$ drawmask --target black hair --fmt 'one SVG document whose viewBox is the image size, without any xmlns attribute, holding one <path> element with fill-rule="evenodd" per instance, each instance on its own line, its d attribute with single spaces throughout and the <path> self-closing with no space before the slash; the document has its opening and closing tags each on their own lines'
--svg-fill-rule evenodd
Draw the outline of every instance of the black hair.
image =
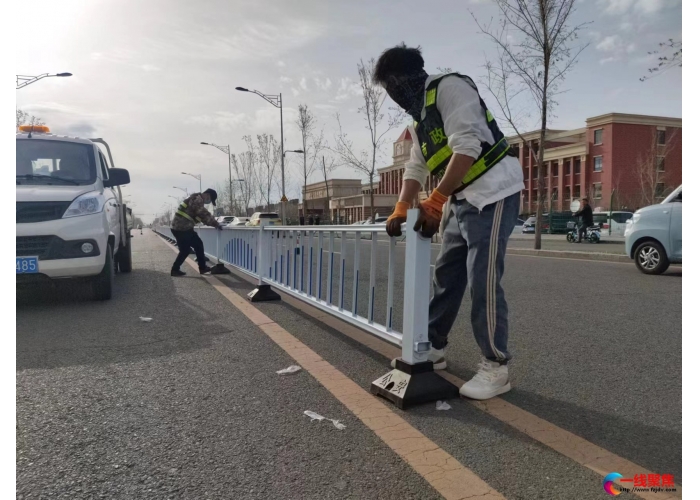
<svg viewBox="0 0 700 500">
<path fill-rule="evenodd" d="M 387 83 L 390 77 L 416 73 L 424 68 L 424 61 L 421 54 L 421 47 L 409 48 L 402 42 L 401 44 L 384 51 L 376 62 L 373 73 L 373 82 L 379 84 Z"/>
<path fill-rule="evenodd" d="M 586 201 L 587 202 L 589 201 L 588 197 L 584 197 L 583 199 L 582 197 L 582 201 Z"/>
</svg>

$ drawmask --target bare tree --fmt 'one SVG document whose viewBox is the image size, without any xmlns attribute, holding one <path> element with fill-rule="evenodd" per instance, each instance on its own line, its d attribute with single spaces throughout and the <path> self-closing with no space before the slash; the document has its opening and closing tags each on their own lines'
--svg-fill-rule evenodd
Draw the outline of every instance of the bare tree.
<svg viewBox="0 0 700 500">
<path fill-rule="evenodd" d="M 639 79 L 643 82 L 674 67 L 682 67 L 682 41 L 670 39 L 667 41 L 659 43 L 659 49 L 648 53 L 650 55 L 658 55 L 656 65 L 648 69 L 649 74 Z"/>
<path fill-rule="evenodd" d="M 326 205 L 330 213 L 330 200 L 329 181 L 331 173 L 339 166 L 336 162 L 335 158 L 330 159 L 329 163 L 326 163 L 325 156 L 322 156 L 321 170 L 324 180 L 326 192 Z"/>
<path fill-rule="evenodd" d="M 281 154 L 279 144 L 272 135 L 267 134 L 257 135 L 258 144 L 257 149 L 259 164 L 256 172 L 260 191 L 268 210 L 270 210 L 272 188 L 278 176 L 278 167 L 281 158 Z"/>
<path fill-rule="evenodd" d="M 383 88 L 372 81 L 372 70 L 375 64 L 375 59 L 371 58 L 366 64 L 362 59 L 357 66 L 364 104 L 358 110 L 366 122 L 366 127 L 370 133 L 370 139 L 371 149 L 356 151 L 352 142 L 342 130 L 339 112 L 336 116 L 338 124 L 338 132 L 336 136 L 336 144 L 333 150 L 339 157 L 342 162 L 369 178 L 370 188 L 370 201 L 371 219 L 374 223 L 374 179 L 376 175 L 376 166 L 377 158 L 385 141 L 385 135 L 402 121 L 402 113 L 394 112 L 386 116 L 382 109 L 387 96 Z"/>
<path fill-rule="evenodd" d="M 516 98 L 527 90 L 538 107 L 540 137 L 536 165 L 538 169 L 538 191 L 535 248 L 540 250 L 543 205 L 546 200 L 543 161 L 548 120 L 556 103 L 553 98 L 560 93 L 560 85 L 588 43 L 575 48 L 569 46 L 577 40 L 579 33 L 588 23 L 571 26 L 568 21 L 574 10 L 575 0 L 494 0 L 500 12 L 500 19 L 495 25 L 491 22 L 482 23 L 471 13 L 481 32 L 493 41 L 497 49 L 497 57 L 486 64 L 488 75 L 488 88 L 497 101 L 503 116 L 523 142 L 527 144 L 522 135 L 518 123 L 523 117 L 523 107 L 518 107 Z"/>
<path fill-rule="evenodd" d="M 676 143 L 674 139 L 679 129 L 674 129 L 665 138 L 664 144 L 660 144 L 657 135 L 657 130 L 651 130 L 647 144 L 639 153 L 633 169 L 633 174 L 636 185 L 636 193 L 632 197 L 636 207 L 642 207 L 658 203 L 657 198 L 661 197 L 671 191 L 674 186 L 665 186 L 666 166 L 665 159 L 675 147 Z"/>
<path fill-rule="evenodd" d="M 299 104 L 298 109 L 298 117 L 295 123 L 301 134 L 302 139 L 303 159 L 300 173 L 303 180 L 304 194 L 302 201 L 302 212 L 304 217 L 306 217 L 306 193 L 308 182 L 308 178 L 314 173 L 316 165 L 314 161 L 308 162 L 307 160 L 312 133 L 315 127 L 316 122 L 316 118 L 309 110 L 307 104 Z"/>
<path fill-rule="evenodd" d="M 246 217 L 248 214 L 248 209 L 253 198 L 255 183 L 255 156 L 254 151 L 246 151 L 232 156 L 232 165 L 237 179 L 242 179 L 242 182 L 237 182 L 238 186 L 234 187 L 234 197 L 240 200 L 241 211 Z M 239 198 L 236 193 L 241 193 Z"/>
<path fill-rule="evenodd" d="M 40 118 L 30 114 L 16 107 L 16 127 L 18 128 L 22 125 L 32 125 L 36 126 L 45 125 L 44 121 Z"/>
</svg>

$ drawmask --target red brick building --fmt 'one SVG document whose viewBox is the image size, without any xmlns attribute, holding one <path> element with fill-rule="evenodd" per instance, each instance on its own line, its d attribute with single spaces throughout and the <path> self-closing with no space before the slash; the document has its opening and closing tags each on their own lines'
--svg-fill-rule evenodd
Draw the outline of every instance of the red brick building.
<svg viewBox="0 0 700 500">
<path fill-rule="evenodd" d="M 611 113 L 587 119 L 585 128 L 570 130 L 548 130 L 544 155 L 544 193 L 546 210 L 567 211 L 572 200 L 587 196 L 594 207 L 604 209 L 634 209 L 658 202 L 682 182 L 682 119 L 674 118 Z M 509 143 L 517 149 L 524 173 L 525 189 L 522 194 L 521 213 L 535 213 L 538 192 L 537 178 L 538 173 L 534 158 L 538 151 L 539 131 L 523 134 L 525 145 L 520 137 L 508 137 Z"/>
<path fill-rule="evenodd" d="M 612 196 L 612 209 L 634 209 L 658 202 L 682 182 L 682 119 L 676 118 L 610 113 L 586 119 L 586 127 L 572 130 L 547 130 L 544 157 L 545 178 L 544 191 L 546 210 L 567 211 L 572 200 L 588 196 L 593 207 L 609 210 Z M 538 174 L 534 159 L 538 151 L 539 131 L 523 134 L 526 143 L 518 136 L 508 137 L 509 142 L 516 150 L 523 167 L 525 186 L 521 199 L 521 213 L 534 213 L 536 209 Z M 380 179 L 378 195 L 398 195 L 402 186 L 404 166 L 410 155 L 412 139 L 406 128 L 393 145 L 393 165 L 378 170 Z M 429 193 L 437 184 L 437 180 L 431 177 L 425 190 Z M 427 195 L 423 192 L 421 198 Z"/>
</svg>

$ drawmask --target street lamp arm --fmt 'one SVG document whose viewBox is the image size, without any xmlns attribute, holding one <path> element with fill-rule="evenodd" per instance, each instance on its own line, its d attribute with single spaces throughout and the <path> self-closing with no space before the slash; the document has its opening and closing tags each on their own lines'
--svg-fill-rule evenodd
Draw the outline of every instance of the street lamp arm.
<svg viewBox="0 0 700 500">
<path fill-rule="evenodd" d="M 213 146 L 221 151 L 226 154 L 230 154 L 230 150 L 229 146 L 221 146 L 211 143 L 202 142 L 199 144 Z"/>
<path fill-rule="evenodd" d="M 275 94 L 276 95 L 270 95 L 264 94 L 257 90 L 250 90 L 248 91 L 258 95 L 274 106 L 278 108 L 282 107 L 281 106 L 280 101 L 280 96 Z"/>
<path fill-rule="evenodd" d="M 23 75 L 16 75 L 16 89 L 19 89 L 36 82 L 46 77 L 65 77 L 72 76 L 72 74 L 67 72 L 62 73 L 54 74 L 45 73 L 37 76 Z"/>
</svg>

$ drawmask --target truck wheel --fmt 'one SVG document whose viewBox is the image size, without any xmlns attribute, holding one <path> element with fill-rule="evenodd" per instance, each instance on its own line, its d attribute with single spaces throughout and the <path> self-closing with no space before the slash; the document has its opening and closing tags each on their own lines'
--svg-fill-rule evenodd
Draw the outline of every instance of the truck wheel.
<svg viewBox="0 0 700 500">
<path fill-rule="evenodd" d="M 117 262 L 118 268 L 121 273 L 127 273 L 131 272 L 132 268 L 132 245 L 131 240 L 132 238 L 130 234 L 127 234 L 126 244 L 121 247 L 117 254 Z"/>
<path fill-rule="evenodd" d="M 102 301 L 111 299 L 114 277 L 114 266 L 113 255 L 111 246 L 108 245 L 106 251 L 105 263 L 101 273 L 92 279 L 93 300 L 96 300 Z"/>
<path fill-rule="evenodd" d="M 592 235 L 591 233 L 590 239 L 591 243 L 599 243 L 600 240 L 598 236 L 594 233 Z"/>
<path fill-rule="evenodd" d="M 566 234 L 566 236 L 567 242 L 571 242 L 570 243 L 574 241 L 574 238 L 573 233 L 570 232 Z"/>
<path fill-rule="evenodd" d="M 634 260 L 637 267 L 642 273 L 656 275 L 663 273 L 668 269 L 670 263 L 662 245 L 654 241 L 646 241 L 639 245 L 635 252 Z"/>
</svg>

